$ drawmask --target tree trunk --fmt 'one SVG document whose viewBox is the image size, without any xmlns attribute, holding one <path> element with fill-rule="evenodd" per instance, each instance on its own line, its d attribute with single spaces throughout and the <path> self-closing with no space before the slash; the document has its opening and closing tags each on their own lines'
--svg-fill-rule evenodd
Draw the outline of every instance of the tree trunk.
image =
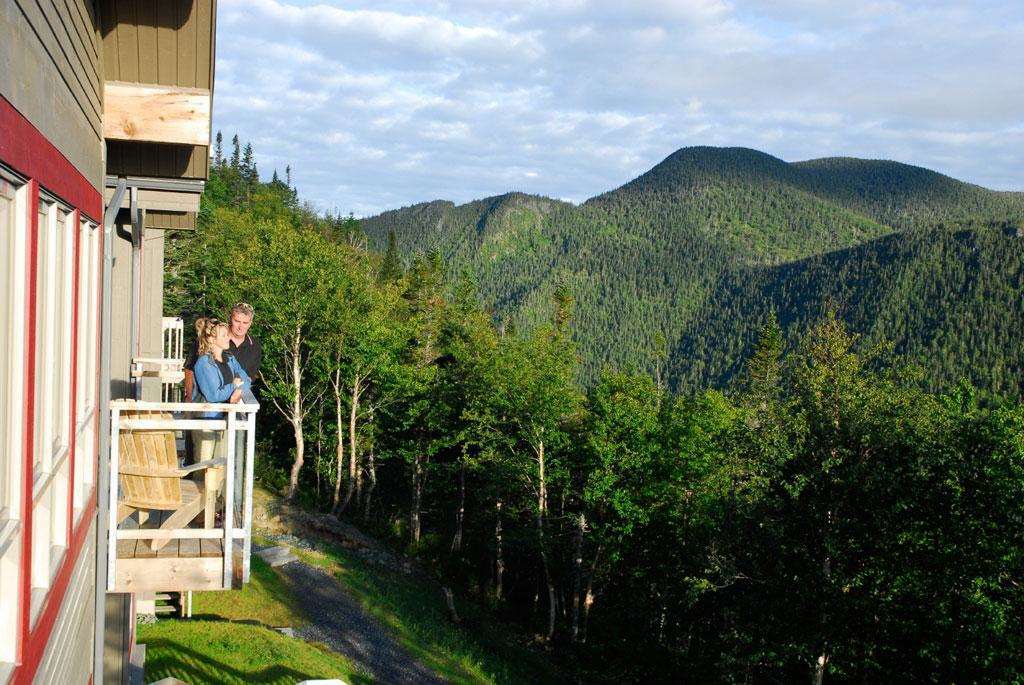
<svg viewBox="0 0 1024 685">
<path fill-rule="evenodd" d="M 813 681 L 814 685 L 822 685 L 825 673 L 830 657 L 828 650 L 828 642 L 826 638 L 822 643 L 821 650 L 815 662 L 815 667 Z M 830 577 L 831 573 L 831 558 L 826 554 L 822 564 L 822 571 L 827 582 Z M 821 625 L 823 629 L 827 625 L 828 617 L 824 609 L 821 611 Z M 829 525 L 831 525 L 831 520 L 832 512 L 830 511 L 827 515 Z"/>
<path fill-rule="evenodd" d="M 365 492 L 363 511 L 363 519 L 367 521 L 370 513 L 373 493 L 376 487 L 377 481 L 375 466 L 374 451 L 372 446 L 367 453 L 367 462 L 368 486 Z"/>
<path fill-rule="evenodd" d="M 341 500 L 341 484 L 344 473 L 344 432 L 342 420 L 342 399 L 340 381 L 340 368 L 337 368 L 332 377 L 332 383 L 335 401 L 336 419 L 336 476 L 332 498 L 332 513 L 338 514 Z"/>
<path fill-rule="evenodd" d="M 580 636 L 578 641 L 581 643 L 586 642 L 589 619 L 590 612 L 596 598 L 594 590 L 594 584 L 600 557 L 603 547 L 599 544 L 596 551 L 588 574 L 586 587 L 583 600 L 583 616 Z"/>
<path fill-rule="evenodd" d="M 301 349 L 302 337 L 301 328 L 297 324 L 291 350 L 292 364 L 291 374 L 294 391 L 289 420 L 293 428 L 296 450 L 294 461 L 290 473 L 289 486 L 286 495 L 286 500 L 290 501 L 294 499 L 298 489 L 298 477 L 304 461 L 303 407 L 302 386 Z"/>
<path fill-rule="evenodd" d="M 583 546 L 586 529 L 586 519 L 584 513 L 579 513 L 578 523 L 574 538 L 573 573 L 574 577 L 574 586 L 572 602 L 571 641 L 574 643 L 578 642 L 580 631 L 580 622 L 581 606 L 584 601 L 582 594 L 583 588 L 583 573 L 582 569 L 583 561 Z"/>
<path fill-rule="evenodd" d="M 538 511 L 536 521 L 537 525 L 539 546 L 544 576 L 548 597 L 548 623 L 546 637 L 549 641 L 553 638 L 555 629 L 556 611 L 555 587 L 551 576 L 546 548 L 545 531 L 545 524 L 548 505 L 548 498 L 546 485 L 545 464 L 545 450 L 543 440 L 540 440 L 536 451 L 538 463 Z"/>
<path fill-rule="evenodd" d="M 322 425 L 322 417 L 318 419 L 316 439 L 315 478 L 316 476 L 316 502 L 319 503 L 321 491 L 322 447 L 323 440 Z"/>
<path fill-rule="evenodd" d="M 457 624 L 461 622 L 461 620 L 456 610 L 454 602 L 454 596 L 453 592 L 449 586 L 443 586 L 442 591 L 444 595 L 449 616 L 449 618 L 452 622 Z"/>
<path fill-rule="evenodd" d="M 456 526 L 451 548 L 451 553 L 456 554 L 461 553 L 463 532 L 465 505 L 465 467 L 464 463 L 460 463 L 459 478 L 459 502 L 456 514 Z"/>
<path fill-rule="evenodd" d="M 496 502 L 495 545 L 496 543 L 495 564 L 495 598 L 501 601 L 503 594 L 503 582 L 504 566 L 503 543 L 502 516 L 502 502 L 499 498 Z"/>
<path fill-rule="evenodd" d="M 361 378 L 357 373 L 353 380 L 349 421 L 349 479 L 345 497 L 338 510 L 339 514 L 347 509 L 356 493 L 359 468 L 358 460 L 356 428 L 358 410 L 361 391 Z"/>
<path fill-rule="evenodd" d="M 414 463 L 412 485 L 412 499 L 410 511 L 410 534 L 412 542 L 416 544 L 420 541 L 421 529 L 421 520 L 420 513 L 422 501 L 422 496 L 424 475 L 423 472 L 425 458 L 418 450 L 414 458 Z"/>
<path fill-rule="evenodd" d="M 815 667 L 814 680 L 813 678 L 814 685 L 822 685 L 825 672 L 827 667 L 828 660 L 828 656 L 823 649 L 823 651 L 816 660 Z"/>
<path fill-rule="evenodd" d="M 358 459 L 357 448 L 357 441 L 358 437 L 356 432 L 359 402 L 360 396 L 362 392 L 362 379 L 357 375 L 353 386 L 352 409 L 350 415 L 350 424 L 349 428 L 350 436 L 350 460 L 355 463 L 356 467 L 353 474 L 355 481 L 355 494 L 357 502 L 361 500 L 363 487 L 363 471 Z"/>
</svg>

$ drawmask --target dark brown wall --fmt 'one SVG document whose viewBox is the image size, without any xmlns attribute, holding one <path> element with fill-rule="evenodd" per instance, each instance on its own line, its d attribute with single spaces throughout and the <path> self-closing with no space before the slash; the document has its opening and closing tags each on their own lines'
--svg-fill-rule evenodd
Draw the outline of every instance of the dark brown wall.
<svg viewBox="0 0 1024 685">
<path fill-rule="evenodd" d="M 115 175 L 140 176 L 151 176 L 175 178 L 202 179 L 208 178 L 209 168 L 209 149 L 205 146 L 192 146 L 124 141 L 107 141 L 107 173 Z"/>
</svg>

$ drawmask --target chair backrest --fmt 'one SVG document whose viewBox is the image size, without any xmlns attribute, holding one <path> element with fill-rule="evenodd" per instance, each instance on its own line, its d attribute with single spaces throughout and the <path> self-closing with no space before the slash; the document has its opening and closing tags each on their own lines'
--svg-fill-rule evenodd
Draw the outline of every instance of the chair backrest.
<svg viewBox="0 0 1024 685">
<path fill-rule="evenodd" d="M 174 431 L 170 429 L 121 430 L 119 440 L 119 470 L 120 488 L 123 495 L 123 504 L 139 508 L 171 510 L 178 509 L 182 505 L 181 478 L 176 472 L 179 466 Z M 173 419 L 170 413 L 152 411 L 123 412 L 122 417 L 131 418 Z"/>
</svg>

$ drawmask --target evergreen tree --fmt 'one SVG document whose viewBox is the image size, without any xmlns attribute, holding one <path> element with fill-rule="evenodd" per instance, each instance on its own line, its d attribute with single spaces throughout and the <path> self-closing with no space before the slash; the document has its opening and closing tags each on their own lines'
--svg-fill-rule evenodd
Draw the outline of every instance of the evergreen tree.
<svg viewBox="0 0 1024 685">
<path fill-rule="evenodd" d="M 214 165 L 218 168 L 222 167 L 224 163 L 223 150 L 223 139 L 222 132 L 218 129 L 215 139 L 215 148 Z"/>
<path fill-rule="evenodd" d="M 246 143 L 239 168 L 241 176 L 247 185 L 251 187 L 258 182 L 258 173 L 251 143 Z"/>
<path fill-rule="evenodd" d="M 384 254 L 379 273 L 379 280 L 382 282 L 394 282 L 401 278 L 403 271 L 400 257 L 398 253 L 394 231 L 389 232 L 387 248 Z"/>
</svg>

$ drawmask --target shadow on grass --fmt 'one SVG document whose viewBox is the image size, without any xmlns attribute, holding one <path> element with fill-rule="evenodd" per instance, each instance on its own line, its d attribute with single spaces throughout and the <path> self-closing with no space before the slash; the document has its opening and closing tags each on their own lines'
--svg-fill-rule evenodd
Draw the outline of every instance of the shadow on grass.
<svg viewBox="0 0 1024 685">
<path fill-rule="evenodd" d="M 151 638 L 146 641 L 148 655 L 156 652 L 146 663 L 147 679 L 156 676 L 162 678 L 172 676 L 190 683 L 246 683 L 289 684 L 308 679 L 323 677 L 323 673 L 310 673 L 279 665 L 270 665 L 260 670 L 235 668 L 214 659 L 210 655 L 198 652 L 168 638 Z M 364 685 L 374 682 L 370 678 L 356 674 L 347 676 L 350 685 Z M 158 654 L 162 649 L 167 655 Z"/>
</svg>

